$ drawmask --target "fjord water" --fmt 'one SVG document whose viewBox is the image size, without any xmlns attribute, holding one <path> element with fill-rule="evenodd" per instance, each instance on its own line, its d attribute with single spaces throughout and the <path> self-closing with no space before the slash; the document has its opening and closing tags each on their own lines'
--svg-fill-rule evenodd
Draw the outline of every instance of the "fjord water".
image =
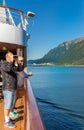
<svg viewBox="0 0 84 130">
<path fill-rule="evenodd" d="M 33 90 L 38 103 L 39 108 L 41 112 L 42 118 L 46 128 L 46 130 L 84 130 L 84 67 L 64 66 L 44 66 L 36 67 L 30 66 L 29 65 L 28 70 L 33 72 L 33 76 L 30 79 Z"/>
</svg>

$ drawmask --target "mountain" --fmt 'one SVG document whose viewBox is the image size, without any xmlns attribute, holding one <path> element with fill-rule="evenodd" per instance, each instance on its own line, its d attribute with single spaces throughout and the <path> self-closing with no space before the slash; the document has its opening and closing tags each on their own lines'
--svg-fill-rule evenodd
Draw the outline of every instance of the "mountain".
<svg viewBox="0 0 84 130">
<path fill-rule="evenodd" d="M 79 38 L 74 40 L 64 42 L 60 44 L 58 44 L 60 45 L 52 49 L 40 59 L 35 60 L 31 60 L 27 62 L 30 64 L 44 64 L 48 63 L 58 65 L 84 65 L 84 37 Z"/>
</svg>

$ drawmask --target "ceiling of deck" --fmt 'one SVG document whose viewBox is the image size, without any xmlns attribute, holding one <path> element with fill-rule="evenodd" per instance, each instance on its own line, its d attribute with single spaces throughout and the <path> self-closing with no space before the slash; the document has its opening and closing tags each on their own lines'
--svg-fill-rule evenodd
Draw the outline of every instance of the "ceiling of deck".
<svg viewBox="0 0 84 130">
<path fill-rule="evenodd" d="M 24 46 L 14 44 L 6 43 L 0 43 L 0 51 L 3 51 L 14 50 L 18 48 L 23 48 Z"/>
</svg>

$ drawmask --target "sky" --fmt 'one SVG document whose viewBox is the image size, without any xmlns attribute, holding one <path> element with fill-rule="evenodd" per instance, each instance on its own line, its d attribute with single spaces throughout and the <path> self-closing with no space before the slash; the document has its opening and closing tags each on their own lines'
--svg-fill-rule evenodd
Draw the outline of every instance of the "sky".
<svg viewBox="0 0 84 130">
<path fill-rule="evenodd" d="M 6 5 L 12 7 L 22 10 L 25 13 L 27 13 L 27 11 L 31 11 L 35 13 L 36 15 L 34 18 L 29 21 L 29 25 L 27 28 L 27 32 L 30 33 L 30 39 L 29 39 L 27 44 L 28 46 L 28 59 L 36 59 L 41 58 L 50 50 L 56 47 L 63 42 L 71 40 L 73 40 L 80 37 L 84 37 L 84 0 L 6 0 Z"/>
</svg>

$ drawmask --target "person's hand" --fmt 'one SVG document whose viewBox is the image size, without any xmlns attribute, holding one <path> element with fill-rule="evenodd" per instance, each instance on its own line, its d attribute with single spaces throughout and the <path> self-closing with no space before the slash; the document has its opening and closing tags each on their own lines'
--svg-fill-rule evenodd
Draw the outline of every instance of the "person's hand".
<svg viewBox="0 0 84 130">
<path fill-rule="evenodd" d="M 28 76 L 32 76 L 33 74 L 34 73 L 30 72 L 29 71 Z"/>
</svg>

